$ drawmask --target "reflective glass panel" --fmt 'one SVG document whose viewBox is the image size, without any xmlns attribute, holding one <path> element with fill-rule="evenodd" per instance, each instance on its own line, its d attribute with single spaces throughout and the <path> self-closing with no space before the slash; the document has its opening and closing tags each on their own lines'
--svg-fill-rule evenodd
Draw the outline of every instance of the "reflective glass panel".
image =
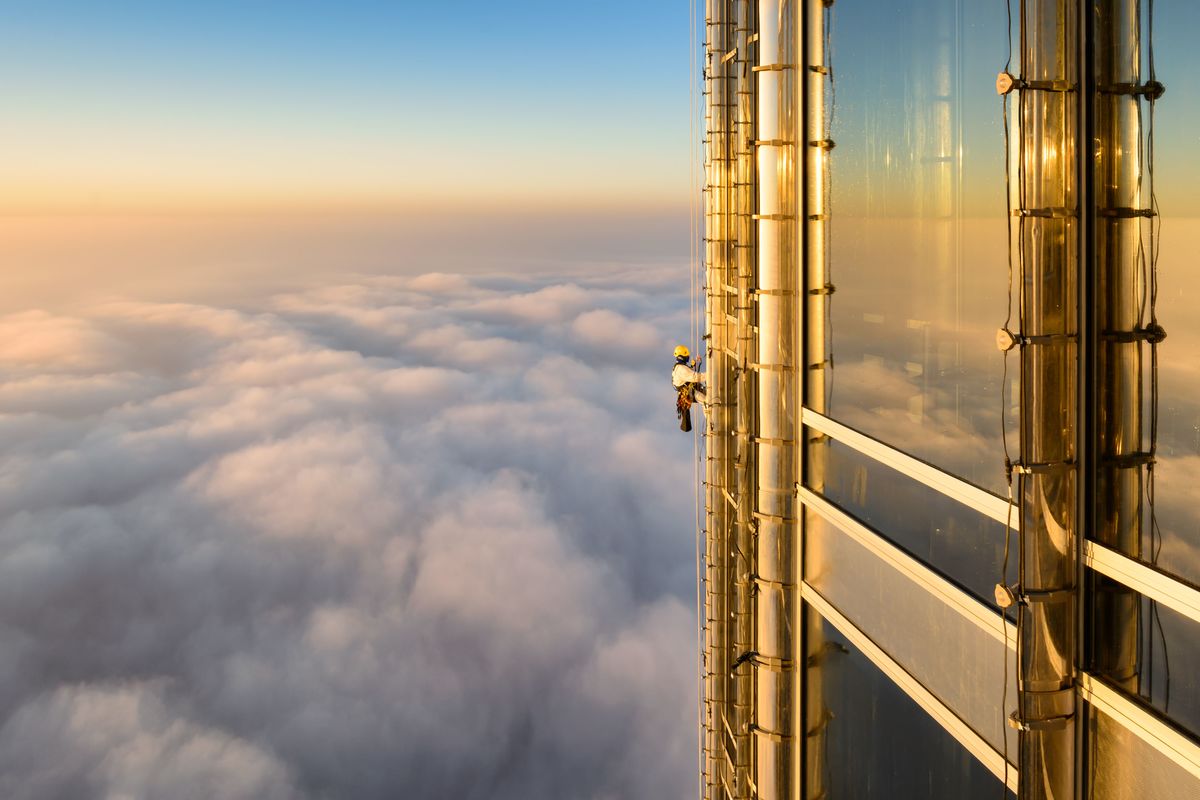
<svg viewBox="0 0 1200 800">
<path fill-rule="evenodd" d="M 1105 545 L 1194 583 L 1200 581 L 1200 349 L 1200 268 L 1195 255 L 1200 241 L 1200 163 L 1195 146 L 1200 104 L 1200 62 L 1193 39 L 1200 26 L 1200 6 L 1189 0 L 1157 0 L 1151 27 L 1150 5 L 1113 6 L 1116 23 L 1105 28 L 1108 18 L 1097 18 L 1097 65 L 1101 79 L 1129 82 L 1162 81 L 1170 90 L 1152 106 L 1148 99 L 1102 92 L 1097 98 L 1099 136 L 1097 249 L 1100 280 L 1098 317 L 1104 328 L 1099 346 L 1102 380 L 1098 448 L 1097 526 L 1092 535 Z M 1200 736 L 1200 631 L 1194 622 L 1102 576 L 1092 576 L 1089 669 L 1157 709 L 1190 733 Z M 1141 339 L 1115 340 L 1111 332 L 1148 327 L 1160 323 L 1168 335 L 1158 346 Z M 1105 204 L 1158 210 L 1157 218 L 1105 216 Z"/>
<path fill-rule="evenodd" d="M 815 613 L 810 611 L 810 633 L 813 652 L 819 652 L 806 676 L 810 708 L 810 774 L 809 797 L 826 797 L 841 800 L 882 800 L 886 798 L 921 798 L 953 800 L 1002 796 L 1002 783 L 844 637 Z"/>
<path fill-rule="evenodd" d="M 993 604 L 993 587 L 999 581 L 1004 562 L 1004 525 L 835 440 L 822 439 L 809 445 L 812 457 L 824 459 L 825 469 L 820 494 L 989 605 Z M 1009 532 L 1010 547 L 1007 585 L 1017 581 L 1017 532 Z M 1014 529 L 1018 521 L 1015 516 L 1012 522 Z"/>
<path fill-rule="evenodd" d="M 1158 348 L 1158 405 L 1153 409 L 1152 384 L 1145 393 L 1148 415 L 1157 414 L 1157 459 L 1152 486 L 1144 486 L 1148 500 L 1153 491 L 1154 519 L 1143 522 L 1139 557 L 1194 582 L 1200 582 L 1200 312 L 1200 259 L 1200 158 L 1196 131 L 1200 130 L 1200 52 L 1194 39 L 1200 28 L 1200 5 L 1192 0 L 1156 0 L 1154 25 L 1156 74 L 1169 90 L 1156 104 L 1154 119 L 1154 180 L 1162 228 L 1156 242 L 1158 253 L 1158 318 L 1168 336 Z M 1147 383 L 1155 378 L 1148 347 L 1141 348 Z M 1152 436 L 1154 419 L 1146 419 L 1147 437 Z M 1148 63 L 1149 49 L 1142 47 L 1143 61 Z"/>
<path fill-rule="evenodd" d="M 1200 797 L 1200 781 L 1186 769 L 1168 758 L 1111 717 L 1095 708 L 1087 706 L 1088 734 L 1090 746 L 1087 756 L 1088 774 L 1088 790 L 1085 796 L 1091 800 L 1176 800 Z"/>
<path fill-rule="evenodd" d="M 812 398 L 813 407 L 894 446 L 985 487 L 1000 490 L 1004 479 L 1000 440 L 1002 406 L 1014 399 L 1010 391 L 1002 397 L 1003 360 L 995 345 L 995 331 L 1005 320 L 1008 282 L 1002 109 L 992 86 L 998 67 L 1005 63 L 1008 29 L 1003 4 L 958 0 L 915 0 L 909 3 L 836 3 L 831 41 L 834 80 L 828 101 L 832 136 L 829 240 L 831 295 L 827 338 L 832 364 L 822 398 Z"/>
<path fill-rule="evenodd" d="M 1200 625 L 1159 602 L 1153 601 L 1103 576 L 1092 574 L 1090 582 L 1093 603 L 1090 671 L 1105 678 L 1107 682 L 1131 695 L 1135 695 L 1170 718 L 1177 725 L 1200 738 Z"/>
<path fill-rule="evenodd" d="M 810 510 L 806 514 L 806 580 L 832 605 L 998 751 L 1003 749 L 1007 737 L 1011 756 L 1016 757 L 1016 737 L 1001 710 L 1003 701 L 1010 712 L 1016 708 L 1015 649 L 1007 647 L 999 634 L 1001 621 L 997 615 L 993 629 L 985 630 L 914 579 Z"/>
</svg>

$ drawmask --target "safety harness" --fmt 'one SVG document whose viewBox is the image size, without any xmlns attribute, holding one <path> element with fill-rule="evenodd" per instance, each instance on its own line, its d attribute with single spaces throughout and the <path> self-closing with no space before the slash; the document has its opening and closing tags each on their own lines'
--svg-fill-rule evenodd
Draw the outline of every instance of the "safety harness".
<svg viewBox="0 0 1200 800">
<path fill-rule="evenodd" d="M 677 414 L 679 418 L 681 430 L 686 432 L 691 430 L 691 420 L 690 409 L 693 403 L 693 392 L 694 384 L 690 383 L 685 383 L 677 388 Z"/>
<path fill-rule="evenodd" d="M 681 416 L 688 413 L 694 401 L 693 396 L 693 390 L 694 384 L 690 383 L 685 383 L 677 388 L 677 408 Z"/>
</svg>

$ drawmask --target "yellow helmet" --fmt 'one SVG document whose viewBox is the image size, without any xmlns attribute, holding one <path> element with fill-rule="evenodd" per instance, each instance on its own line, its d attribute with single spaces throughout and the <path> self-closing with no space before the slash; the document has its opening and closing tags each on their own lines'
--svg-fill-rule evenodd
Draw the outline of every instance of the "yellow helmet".
<svg viewBox="0 0 1200 800">
<path fill-rule="evenodd" d="M 674 349 L 674 355 L 677 359 L 680 358 L 686 358 L 690 357 L 690 351 L 686 346 L 682 345 L 677 345 Z"/>
</svg>

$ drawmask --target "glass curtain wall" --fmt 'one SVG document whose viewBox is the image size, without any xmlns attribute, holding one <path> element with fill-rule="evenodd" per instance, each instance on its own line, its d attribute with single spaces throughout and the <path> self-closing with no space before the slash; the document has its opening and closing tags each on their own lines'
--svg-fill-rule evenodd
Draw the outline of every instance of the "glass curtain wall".
<svg viewBox="0 0 1200 800">
<path fill-rule="evenodd" d="M 1196 146 L 1200 104 L 1200 62 L 1193 39 L 1200 28 L 1200 6 L 1189 0 L 1095 0 L 1095 112 L 1098 147 L 1095 164 L 1098 297 L 1099 420 L 1097 426 L 1097 519 L 1091 537 L 1098 545 L 1151 567 L 1150 579 L 1166 575 L 1165 594 L 1147 595 L 1113 577 L 1091 572 L 1087 667 L 1106 684 L 1194 739 L 1200 736 L 1200 622 L 1177 602 L 1200 586 L 1200 380 L 1200 316 L 1194 310 L 1200 288 L 1200 270 L 1195 255 L 1200 245 L 1200 158 Z M 1088 798 L 1156 798 L 1200 796 L 1197 779 L 1125 729 L 1103 710 L 1092 708 L 1089 719 Z"/>
<path fill-rule="evenodd" d="M 1157 217 L 1152 231 L 1149 220 L 1140 220 L 1137 257 L 1138 273 L 1150 269 L 1157 285 L 1156 320 L 1168 335 L 1158 347 L 1157 364 L 1152 364 L 1148 345 L 1143 345 L 1141 358 L 1146 387 L 1143 412 L 1148 444 L 1156 445 L 1153 525 L 1142 524 L 1145 541 L 1139 549 L 1141 560 L 1200 586 L 1200 314 L 1196 313 L 1200 295 L 1200 183 L 1200 58 L 1196 51 L 1196 33 L 1200 31 L 1200 4 L 1184 0 L 1155 0 L 1154 37 L 1155 75 L 1150 76 L 1150 43 L 1143 42 L 1137 53 L 1144 81 L 1158 80 L 1170 88 L 1158 103 L 1152 120 L 1148 100 L 1142 99 L 1133 113 L 1140 119 L 1141 139 L 1129 143 L 1142 154 L 1138 179 L 1144 184 L 1140 202 L 1150 202 L 1149 189 L 1154 188 Z M 1148 292 L 1156 288 L 1144 277 L 1136 287 L 1144 324 L 1151 324 Z M 1150 5 L 1138 2 L 1142 27 L 1148 27 Z M 1156 441 L 1149 441 L 1151 427 L 1157 427 Z"/>
<path fill-rule="evenodd" d="M 821 779 L 829 800 L 874 800 L 878 798 L 920 798 L 924 800 L 961 800 L 965 798 L 999 797 L 996 779 L 932 718 L 834 627 L 813 613 L 811 623 L 825 644 L 819 656 L 824 674 L 825 720 L 822 730 Z"/>
<path fill-rule="evenodd" d="M 836 4 L 826 11 L 832 62 L 823 111 L 830 141 L 827 218 L 822 223 L 829 295 L 824 298 L 820 385 L 810 387 L 809 408 L 999 495 L 1006 491 L 1000 417 L 1007 411 L 1015 458 L 1016 368 L 1005 378 L 1005 365 L 995 346 L 995 330 L 1005 317 L 1009 291 L 1003 117 L 991 84 L 996 68 L 1007 59 L 1008 25 L 1003 5 L 949 0 L 922 0 L 909 4 Z M 826 438 L 810 447 L 822 494 L 984 599 L 990 598 L 1004 561 L 1005 525 L 955 504 L 946 504 L 928 490 Z M 1015 580 L 1015 560 L 1010 559 L 1011 580 Z"/>
<path fill-rule="evenodd" d="M 1021 797 L 1186 798 L 1200 796 L 1200 517 L 1194 497 L 1200 453 L 1200 371 L 1192 365 L 1200 340 L 1200 317 L 1192 312 L 1194 236 L 1200 236 L 1200 156 L 1195 152 L 1200 64 L 1189 38 L 1200 26 L 1200 6 L 1185 0 L 1014 0 L 1012 30 L 1004 5 L 924 0 L 910 4 L 813 4 L 809 35 L 806 268 L 808 373 L 804 395 L 809 436 L 803 473 L 806 634 L 806 796 L 880 796 L 877 779 L 908 787 L 925 776 L 920 796 L 983 791 L 939 782 L 963 779 L 958 760 L 967 749 L 985 765 L 991 748 L 1021 774 Z M 851 775 L 849 741 L 896 749 L 900 723 L 885 722 L 889 679 L 954 735 L 956 748 L 915 748 L 903 764 L 860 750 L 861 772 Z M 874 678 L 854 669 L 853 629 L 878 649 Z M 995 89 L 1009 93 L 1007 126 L 989 87 L 999 66 L 1005 71 Z M 1016 520 L 1009 514 L 1005 459 L 1015 468 Z M 1011 350 L 1007 372 L 994 331 L 1001 324 Z M 1016 625 L 1002 625 L 998 607 L 1016 602 Z M 979 490 L 979 495 L 946 490 L 947 475 Z M 1004 631 L 1000 644 L 980 634 L 990 619 Z M 1021 747 L 1002 722 L 1015 711 Z M 995 769 L 968 779 L 998 783 Z M 1094 147 L 1074 146 L 1086 134 Z"/>
<path fill-rule="evenodd" d="M 1200 28 L 1200 5 L 1188 0 L 919 0 L 905 3 L 813 0 L 709 0 L 708 271 L 710 395 L 718 400 L 707 433 L 708 526 L 705 673 L 705 797 L 777 798 L 989 797 L 1167 800 L 1200 797 L 1200 520 L 1194 478 L 1200 469 L 1200 319 L 1190 305 L 1200 286 L 1193 252 L 1200 243 L 1199 58 L 1190 37 Z"/>
<path fill-rule="evenodd" d="M 850 440 L 858 434 L 972 485 L 983 505 L 1004 506 L 1006 493 L 1002 420 L 1006 416 L 1016 458 L 1017 369 L 1006 372 L 994 331 L 1004 320 L 1010 291 L 1003 110 L 993 88 L 996 71 L 1008 58 L 1009 26 L 1003 4 L 964 0 L 916 0 L 910 3 L 811 3 L 808 36 L 808 198 L 806 238 L 808 375 L 804 399 L 810 425 L 801 494 L 806 501 L 803 575 L 810 600 L 827 605 L 874 644 L 892 669 L 913 680 L 924 711 L 814 612 L 808 615 L 806 693 L 809 740 L 806 752 L 807 797 L 998 797 L 1015 784 L 1016 738 L 1004 719 L 1015 707 L 1015 634 L 994 606 L 994 585 L 1016 581 L 1016 537 L 1011 536 L 1006 574 L 1006 516 L 970 507 Z M 952 737 L 928 714 L 937 708 L 962 727 Z"/>
<path fill-rule="evenodd" d="M 834 80 L 830 88 L 831 188 L 827 247 L 835 291 L 829 304 L 828 355 L 832 360 L 825 386 L 826 415 L 988 489 L 1004 490 L 1003 458 L 997 459 L 1004 368 L 995 348 L 995 329 L 1004 316 L 1008 288 L 1002 116 L 990 80 L 1007 56 L 1007 24 L 1002 4 L 951 0 L 915 0 L 909 3 L 840 3 L 831 7 Z"/>
</svg>

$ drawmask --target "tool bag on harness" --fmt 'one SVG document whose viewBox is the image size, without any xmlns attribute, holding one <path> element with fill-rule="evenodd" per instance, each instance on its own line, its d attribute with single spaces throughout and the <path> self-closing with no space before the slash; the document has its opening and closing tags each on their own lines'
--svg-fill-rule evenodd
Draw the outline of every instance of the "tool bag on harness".
<svg viewBox="0 0 1200 800">
<path fill-rule="evenodd" d="M 690 432 L 692 429 L 690 410 L 693 403 L 691 384 L 685 384 L 677 388 L 677 413 L 680 420 L 680 429 L 685 432 Z"/>
</svg>

